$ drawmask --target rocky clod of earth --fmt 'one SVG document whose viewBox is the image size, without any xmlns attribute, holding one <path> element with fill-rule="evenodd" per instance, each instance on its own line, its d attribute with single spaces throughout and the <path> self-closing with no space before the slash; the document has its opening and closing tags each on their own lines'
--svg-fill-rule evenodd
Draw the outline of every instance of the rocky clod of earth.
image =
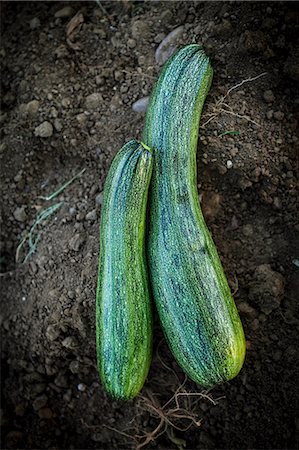
<svg viewBox="0 0 299 450">
<path fill-rule="evenodd" d="M 279 273 L 272 270 L 270 265 L 264 264 L 257 267 L 254 273 L 254 278 L 250 285 L 249 292 L 249 299 L 254 303 L 258 305 L 261 311 L 268 315 L 269 314 L 279 307 L 284 294 L 284 290 L 285 282 L 284 277 Z"/>
<path fill-rule="evenodd" d="M 38 137 L 45 138 L 51 137 L 53 133 L 53 127 L 51 123 L 47 121 L 45 121 L 36 127 L 34 131 L 34 135 Z"/>
</svg>

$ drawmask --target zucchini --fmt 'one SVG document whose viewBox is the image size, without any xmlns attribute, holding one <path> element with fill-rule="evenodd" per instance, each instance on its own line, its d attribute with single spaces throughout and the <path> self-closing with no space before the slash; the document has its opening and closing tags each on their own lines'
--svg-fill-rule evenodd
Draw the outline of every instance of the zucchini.
<svg viewBox="0 0 299 450">
<path fill-rule="evenodd" d="M 189 377 L 208 389 L 237 375 L 242 366 L 245 355 L 245 340 L 242 325 L 214 244 L 206 225 L 200 207 L 197 190 L 196 157 L 199 123 L 202 108 L 212 80 L 212 70 L 208 58 L 198 45 L 192 44 L 181 49 L 166 63 L 154 88 L 148 108 L 142 141 L 154 151 L 154 163 L 150 194 L 150 218 L 148 242 L 148 252 L 150 275 L 154 298 L 166 338 L 177 361 Z"/>
<path fill-rule="evenodd" d="M 132 140 L 123 147 L 116 156 L 112 163 L 105 183 L 101 218 L 100 251 L 97 293 L 96 300 L 96 343 L 98 364 L 100 377 L 107 392 L 116 399 L 128 400 L 136 396 L 142 387 L 148 372 L 151 360 L 152 342 L 152 314 L 150 302 L 148 279 L 145 255 L 145 222 L 148 190 L 152 169 L 152 156 L 150 152 L 137 142 Z"/>
</svg>

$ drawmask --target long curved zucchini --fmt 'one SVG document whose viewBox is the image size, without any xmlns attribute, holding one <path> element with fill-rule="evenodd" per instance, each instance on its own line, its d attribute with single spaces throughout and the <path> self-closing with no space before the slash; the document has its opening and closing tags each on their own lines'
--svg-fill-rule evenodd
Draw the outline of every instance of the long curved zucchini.
<svg viewBox="0 0 299 450">
<path fill-rule="evenodd" d="M 211 387 L 236 376 L 242 366 L 245 355 L 245 340 L 242 325 L 214 244 L 203 218 L 198 199 L 196 169 L 196 156 L 199 122 L 202 108 L 212 80 L 212 69 L 207 57 L 198 45 L 193 44 L 185 47 L 177 52 L 167 63 L 163 69 L 151 96 L 142 141 L 154 151 L 154 164 L 150 195 L 150 220 L 148 246 L 150 276 L 155 300 L 163 329 L 171 349 L 178 362 L 191 379 L 206 387 Z"/>
<path fill-rule="evenodd" d="M 135 141 L 130 141 L 118 153 L 112 163 L 105 183 L 103 204 L 101 214 L 100 255 L 96 307 L 96 341 L 98 365 L 101 379 L 108 393 L 115 398 L 125 400 L 133 398 L 142 388 L 150 366 L 152 346 L 152 316 L 149 293 L 144 241 L 146 209 L 149 184 L 152 170 L 152 154 L 140 144 Z"/>
</svg>

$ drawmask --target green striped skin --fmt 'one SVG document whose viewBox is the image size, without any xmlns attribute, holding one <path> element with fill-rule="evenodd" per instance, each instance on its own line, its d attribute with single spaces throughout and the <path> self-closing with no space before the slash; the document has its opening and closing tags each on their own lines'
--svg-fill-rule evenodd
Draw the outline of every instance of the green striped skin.
<svg viewBox="0 0 299 450">
<path fill-rule="evenodd" d="M 96 308 L 96 341 L 98 364 L 101 379 L 107 392 L 116 399 L 127 400 L 137 395 L 144 383 L 150 366 L 152 347 L 152 314 L 150 302 L 148 279 L 145 254 L 145 222 L 148 191 L 152 170 L 152 154 L 136 141 L 130 141 L 118 153 L 112 163 L 105 183 L 104 194 L 101 216 L 100 253 Z"/>
<path fill-rule="evenodd" d="M 154 297 L 163 329 L 171 349 L 178 362 L 191 379 L 208 388 L 235 377 L 241 368 L 245 357 L 245 340 L 242 325 L 214 244 L 206 225 L 200 208 L 197 190 L 196 157 L 199 123 L 202 108 L 212 80 L 212 70 L 208 59 L 198 45 L 189 45 L 178 51 L 167 63 L 163 69 L 151 96 L 142 141 L 154 151 L 154 164 L 150 195 L 150 219 L 148 243 L 148 252 L 150 275 Z"/>
</svg>

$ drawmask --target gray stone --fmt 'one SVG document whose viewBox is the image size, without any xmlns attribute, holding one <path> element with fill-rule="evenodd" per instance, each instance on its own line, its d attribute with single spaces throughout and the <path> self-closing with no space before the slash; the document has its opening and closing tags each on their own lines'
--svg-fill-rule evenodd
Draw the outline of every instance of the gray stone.
<svg viewBox="0 0 299 450">
<path fill-rule="evenodd" d="M 35 128 L 34 135 L 38 137 L 44 138 L 51 137 L 53 133 L 53 127 L 51 123 L 47 121 L 45 121 L 37 127 Z"/>
<path fill-rule="evenodd" d="M 97 213 L 95 208 L 94 210 L 93 210 L 86 214 L 86 220 L 91 221 L 95 221 L 97 218 Z"/>
<path fill-rule="evenodd" d="M 96 197 L 96 204 L 101 205 L 102 205 L 103 199 L 103 193 L 99 193 Z"/>
<path fill-rule="evenodd" d="M 81 113 L 77 115 L 76 118 L 77 120 L 80 125 L 84 125 L 85 124 L 87 120 L 87 116 L 83 113 Z"/>
<path fill-rule="evenodd" d="M 180 26 L 169 33 L 163 40 L 158 47 L 155 53 L 155 57 L 157 64 L 161 65 L 164 64 L 175 51 L 177 47 L 184 30 L 184 26 Z"/>
<path fill-rule="evenodd" d="M 88 95 L 85 100 L 85 105 L 87 110 L 94 110 L 99 109 L 103 101 L 103 98 L 101 94 L 99 93 L 93 93 L 89 95 Z"/>
<path fill-rule="evenodd" d="M 145 112 L 147 109 L 149 101 L 149 97 L 148 96 L 140 99 L 133 103 L 132 108 L 133 111 L 136 112 Z"/>
<path fill-rule="evenodd" d="M 16 208 L 13 214 L 15 219 L 19 222 L 23 222 L 27 219 L 27 215 L 25 211 L 25 207 L 24 206 Z"/>
<path fill-rule="evenodd" d="M 78 343 L 76 338 L 73 336 L 67 336 L 62 342 L 63 347 L 64 347 L 71 350 L 76 349 L 78 347 Z"/>
<path fill-rule="evenodd" d="M 78 374 L 80 371 L 80 365 L 79 361 L 75 360 L 71 361 L 71 362 L 69 366 L 70 371 L 74 374 Z"/>
<path fill-rule="evenodd" d="M 131 49 L 135 48 L 136 46 L 136 41 L 134 39 L 130 38 L 129 38 L 127 42 L 127 46 Z"/>
<path fill-rule="evenodd" d="M 46 335 L 47 339 L 51 342 L 55 341 L 59 336 L 60 334 L 60 330 L 58 326 L 56 325 L 49 325 L 46 330 Z"/>
<path fill-rule="evenodd" d="M 83 392 L 86 390 L 86 385 L 83 383 L 79 383 L 77 386 L 78 391 Z"/>
<path fill-rule="evenodd" d="M 26 117 L 27 115 L 31 115 L 31 116 L 35 115 L 38 111 L 39 107 L 39 103 L 37 100 L 33 100 L 26 104 L 23 104 L 25 103 L 20 104 L 19 109 L 21 116 Z"/>
<path fill-rule="evenodd" d="M 79 233 L 77 233 L 70 239 L 69 243 L 69 247 L 73 250 L 77 252 L 78 252 L 84 243 L 85 241 L 85 239 L 83 235 Z"/>
<path fill-rule="evenodd" d="M 243 234 L 248 237 L 253 235 L 254 231 L 252 226 L 251 224 L 247 224 L 242 227 Z"/>
<path fill-rule="evenodd" d="M 40 104 L 38 100 L 33 100 L 26 104 L 26 111 L 29 115 L 33 115 L 37 113 L 39 109 Z"/>
<path fill-rule="evenodd" d="M 59 132 L 63 129 L 63 125 L 61 120 L 57 118 L 54 121 L 54 127 L 57 132 Z"/>
</svg>

